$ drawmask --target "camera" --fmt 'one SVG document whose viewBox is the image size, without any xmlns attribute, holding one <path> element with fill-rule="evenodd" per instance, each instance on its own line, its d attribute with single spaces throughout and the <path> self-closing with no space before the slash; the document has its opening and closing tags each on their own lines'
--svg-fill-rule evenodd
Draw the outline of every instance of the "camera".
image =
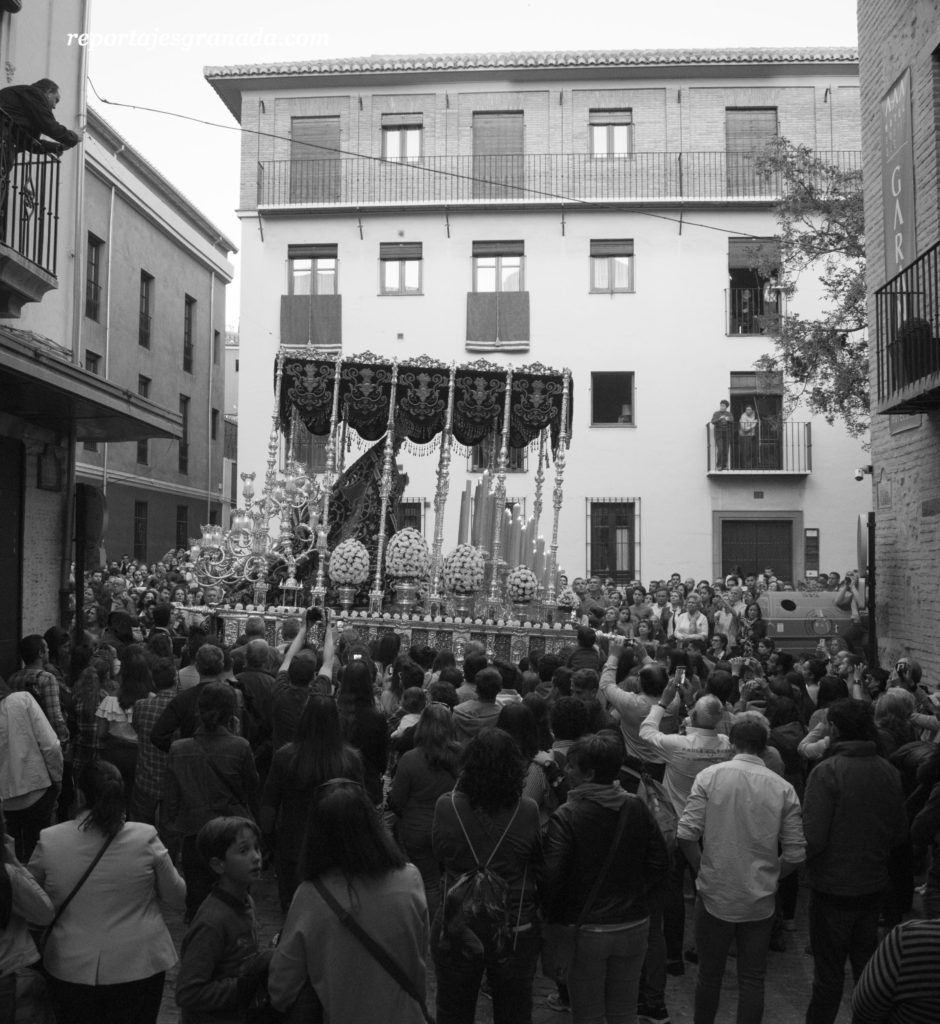
<svg viewBox="0 0 940 1024">
<path fill-rule="evenodd" d="M 854 478 L 857 482 L 861 482 L 865 475 L 869 475 L 873 473 L 873 468 L 870 464 L 866 466 L 860 466 L 855 469 Z"/>
</svg>

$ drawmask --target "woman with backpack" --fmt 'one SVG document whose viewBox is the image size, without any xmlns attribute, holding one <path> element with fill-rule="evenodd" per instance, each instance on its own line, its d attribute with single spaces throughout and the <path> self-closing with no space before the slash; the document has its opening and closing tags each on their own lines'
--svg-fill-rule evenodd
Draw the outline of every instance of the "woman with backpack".
<svg viewBox="0 0 940 1024">
<path fill-rule="evenodd" d="M 536 718 L 530 707 L 523 704 L 508 704 L 501 709 L 496 725 L 514 738 L 527 765 L 523 795 L 534 800 L 539 808 L 540 823 L 544 830 L 552 813 L 564 800 L 566 789 L 562 784 L 562 773 L 551 753 L 539 749 L 539 738 Z"/>
<path fill-rule="evenodd" d="M 536 905 L 536 884 L 543 860 L 538 805 L 522 795 L 527 766 L 514 739 L 500 728 L 491 728 L 480 731 L 464 748 L 456 788 L 437 800 L 432 829 L 432 851 L 444 868 L 443 905 L 432 926 L 431 946 L 437 975 L 437 1024 L 472 1024 L 482 978 L 486 974 L 493 1002 L 493 1024 L 532 1024 L 532 985 L 541 942 Z"/>
</svg>

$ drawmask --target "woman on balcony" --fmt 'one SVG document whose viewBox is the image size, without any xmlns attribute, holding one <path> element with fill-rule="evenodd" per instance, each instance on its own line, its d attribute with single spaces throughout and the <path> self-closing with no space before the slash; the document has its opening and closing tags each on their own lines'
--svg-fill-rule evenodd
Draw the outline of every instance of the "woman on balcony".
<svg viewBox="0 0 940 1024">
<path fill-rule="evenodd" d="M 757 437 L 759 423 L 752 405 L 747 405 L 738 422 L 740 469 L 753 469 L 756 465 Z"/>
</svg>

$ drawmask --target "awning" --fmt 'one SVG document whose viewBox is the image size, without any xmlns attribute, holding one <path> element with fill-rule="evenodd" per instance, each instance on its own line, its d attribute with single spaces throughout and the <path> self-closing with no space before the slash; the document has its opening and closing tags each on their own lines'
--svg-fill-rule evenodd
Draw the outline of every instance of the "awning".
<svg viewBox="0 0 940 1024">
<path fill-rule="evenodd" d="M 29 332 L 0 326 L 0 413 L 15 417 L 32 425 L 65 434 L 74 429 L 77 441 L 131 441 L 157 437 L 179 439 L 182 435 L 181 417 L 117 384 L 89 372 L 69 361 L 65 352 L 48 340 Z"/>
</svg>

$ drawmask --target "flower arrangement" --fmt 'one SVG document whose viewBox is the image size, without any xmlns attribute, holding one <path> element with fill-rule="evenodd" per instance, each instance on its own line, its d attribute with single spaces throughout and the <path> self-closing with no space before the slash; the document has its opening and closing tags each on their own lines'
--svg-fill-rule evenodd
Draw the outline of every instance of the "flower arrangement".
<svg viewBox="0 0 940 1024">
<path fill-rule="evenodd" d="M 578 607 L 580 603 L 578 596 L 571 587 L 565 587 L 558 596 L 556 602 L 557 606 L 562 609 L 573 609 Z"/>
<path fill-rule="evenodd" d="M 329 562 L 329 574 L 333 583 L 337 585 L 351 585 L 360 586 L 367 580 L 369 572 L 369 556 L 366 547 L 358 540 L 354 538 L 348 538 L 340 543 L 332 553 Z"/>
<path fill-rule="evenodd" d="M 527 603 L 533 601 L 537 591 L 538 581 L 533 571 L 523 565 L 515 567 L 508 575 L 507 580 L 508 592 L 511 600 L 516 603 Z"/>
<path fill-rule="evenodd" d="M 473 545 L 461 544 L 446 556 L 443 565 L 443 574 L 445 585 L 450 592 L 457 594 L 473 594 L 481 588 L 483 583 L 485 565 L 482 551 Z"/>
<path fill-rule="evenodd" d="M 386 551 L 386 572 L 390 576 L 402 579 L 426 579 L 430 570 L 430 554 L 426 541 L 420 532 L 412 528 L 406 528 L 395 533 L 389 540 Z"/>
</svg>

